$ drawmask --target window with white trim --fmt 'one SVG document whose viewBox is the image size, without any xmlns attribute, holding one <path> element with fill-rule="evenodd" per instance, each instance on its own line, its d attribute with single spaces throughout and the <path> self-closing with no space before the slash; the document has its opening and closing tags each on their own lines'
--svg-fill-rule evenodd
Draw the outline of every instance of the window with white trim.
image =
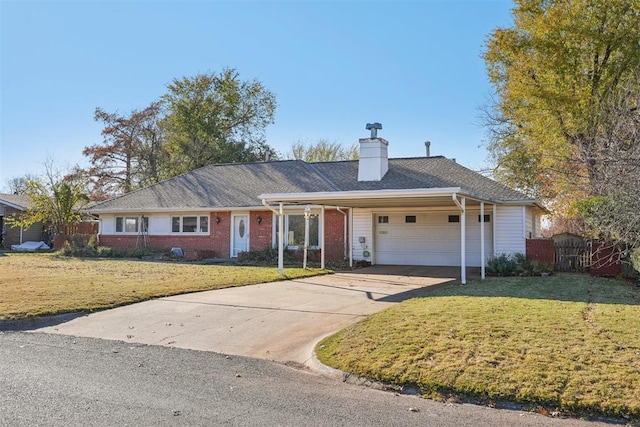
<svg viewBox="0 0 640 427">
<path fill-rule="evenodd" d="M 143 229 L 142 231 L 148 231 L 149 217 L 129 216 L 125 216 L 123 217 L 115 217 L 115 229 L 116 233 L 137 233 L 141 231 L 140 226 L 142 225 Z"/>
<path fill-rule="evenodd" d="M 185 216 L 171 216 L 171 229 L 172 233 L 209 233 L 209 216 L 183 215 Z"/>
<path fill-rule="evenodd" d="M 285 219 L 285 246 L 291 249 L 295 249 L 304 247 L 304 243 L 305 221 L 304 214 L 286 214 Z M 320 244 L 319 235 L 320 237 L 320 221 L 318 215 L 312 215 L 309 219 L 309 247 L 315 248 L 319 248 Z M 278 239 L 279 235 L 278 230 L 278 221 L 275 221 L 275 244 L 278 245 Z"/>
</svg>

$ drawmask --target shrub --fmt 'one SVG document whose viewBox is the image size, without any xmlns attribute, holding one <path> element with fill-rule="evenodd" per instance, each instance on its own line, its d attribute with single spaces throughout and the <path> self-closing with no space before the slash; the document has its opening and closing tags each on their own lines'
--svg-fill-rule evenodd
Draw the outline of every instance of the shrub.
<svg viewBox="0 0 640 427">
<path fill-rule="evenodd" d="M 501 254 L 497 256 L 490 258 L 487 263 L 487 268 L 489 272 L 495 274 L 499 276 L 508 276 L 515 275 L 517 266 L 517 262 L 512 255 L 505 254 Z"/>
<path fill-rule="evenodd" d="M 528 257 L 521 253 L 517 253 L 513 255 L 502 254 L 496 257 L 489 259 L 487 263 L 487 268 L 490 273 L 500 276 L 513 276 L 517 275 L 524 276 L 538 276 L 544 273 L 551 273 L 552 269 L 550 265 Z"/>
<path fill-rule="evenodd" d="M 278 262 L 278 247 L 268 247 L 264 249 L 242 252 L 238 254 L 237 263 L 245 265 L 276 265 Z M 284 254 L 284 263 L 289 264 L 293 263 L 293 253 L 290 251 L 285 249 Z"/>
</svg>

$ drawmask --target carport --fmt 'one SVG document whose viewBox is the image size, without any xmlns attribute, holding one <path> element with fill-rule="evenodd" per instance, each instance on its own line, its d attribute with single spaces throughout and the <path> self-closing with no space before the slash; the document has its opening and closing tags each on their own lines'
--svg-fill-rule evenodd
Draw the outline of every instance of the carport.
<svg viewBox="0 0 640 427">
<path fill-rule="evenodd" d="M 478 230 L 480 243 L 479 252 L 481 278 L 485 279 L 485 258 L 486 232 L 485 215 L 486 205 L 490 205 L 495 219 L 496 203 L 463 190 L 458 186 L 448 188 L 383 190 L 369 191 L 347 191 L 304 193 L 276 193 L 259 195 L 263 205 L 272 210 L 277 217 L 279 226 L 278 250 L 279 258 L 278 264 L 281 275 L 283 271 L 284 245 L 284 207 L 291 205 L 306 206 L 320 210 L 321 219 L 320 223 L 324 225 L 324 213 L 326 207 L 349 210 L 345 215 L 345 234 L 350 242 L 348 254 L 350 265 L 353 265 L 354 230 L 354 210 L 363 209 L 383 210 L 392 207 L 396 209 L 430 209 L 439 208 L 448 209 L 455 208 L 459 215 L 459 240 L 458 251 L 461 282 L 466 283 L 467 258 L 467 210 L 472 207 L 479 210 Z M 321 229 L 321 268 L 325 267 L 324 259 L 325 243 L 324 227 Z M 492 235 L 495 227 L 495 221 L 491 221 Z"/>
</svg>

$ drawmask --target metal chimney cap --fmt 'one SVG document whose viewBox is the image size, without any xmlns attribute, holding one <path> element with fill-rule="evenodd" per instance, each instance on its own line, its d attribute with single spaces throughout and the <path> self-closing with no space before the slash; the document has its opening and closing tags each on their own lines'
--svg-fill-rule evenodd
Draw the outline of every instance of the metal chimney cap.
<svg viewBox="0 0 640 427">
<path fill-rule="evenodd" d="M 382 124 L 377 122 L 373 123 L 367 123 L 366 126 L 366 130 L 370 130 L 371 132 L 371 138 L 377 138 L 377 131 L 378 129 L 382 129 Z"/>
</svg>

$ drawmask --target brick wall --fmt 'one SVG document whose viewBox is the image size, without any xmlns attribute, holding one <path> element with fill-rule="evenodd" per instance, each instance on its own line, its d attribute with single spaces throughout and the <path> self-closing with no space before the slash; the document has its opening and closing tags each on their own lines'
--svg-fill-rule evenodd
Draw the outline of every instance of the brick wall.
<svg viewBox="0 0 640 427">
<path fill-rule="evenodd" d="M 325 261 L 340 261 L 344 259 L 344 215 L 335 209 L 325 209 L 325 228 L 324 232 L 326 241 L 325 242 Z M 344 209 L 343 212 L 348 213 L 348 210 Z"/>
<path fill-rule="evenodd" d="M 554 266 L 555 258 L 555 248 L 554 241 L 550 239 L 526 239 L 526 256 L 532 259 Z"/>
<path fill-rule="evenodd" d="M 273 213 L 270 211 L 252 211 L 249 218 L 250 224 L 250 239 L 249 246 L 250 250 L 260 250 L 268 248 L 273 245 L 272 235 L 273 225 Z M 258 217 L 262 218 L 259 224 L 258 222 Z"/>
</svg>

